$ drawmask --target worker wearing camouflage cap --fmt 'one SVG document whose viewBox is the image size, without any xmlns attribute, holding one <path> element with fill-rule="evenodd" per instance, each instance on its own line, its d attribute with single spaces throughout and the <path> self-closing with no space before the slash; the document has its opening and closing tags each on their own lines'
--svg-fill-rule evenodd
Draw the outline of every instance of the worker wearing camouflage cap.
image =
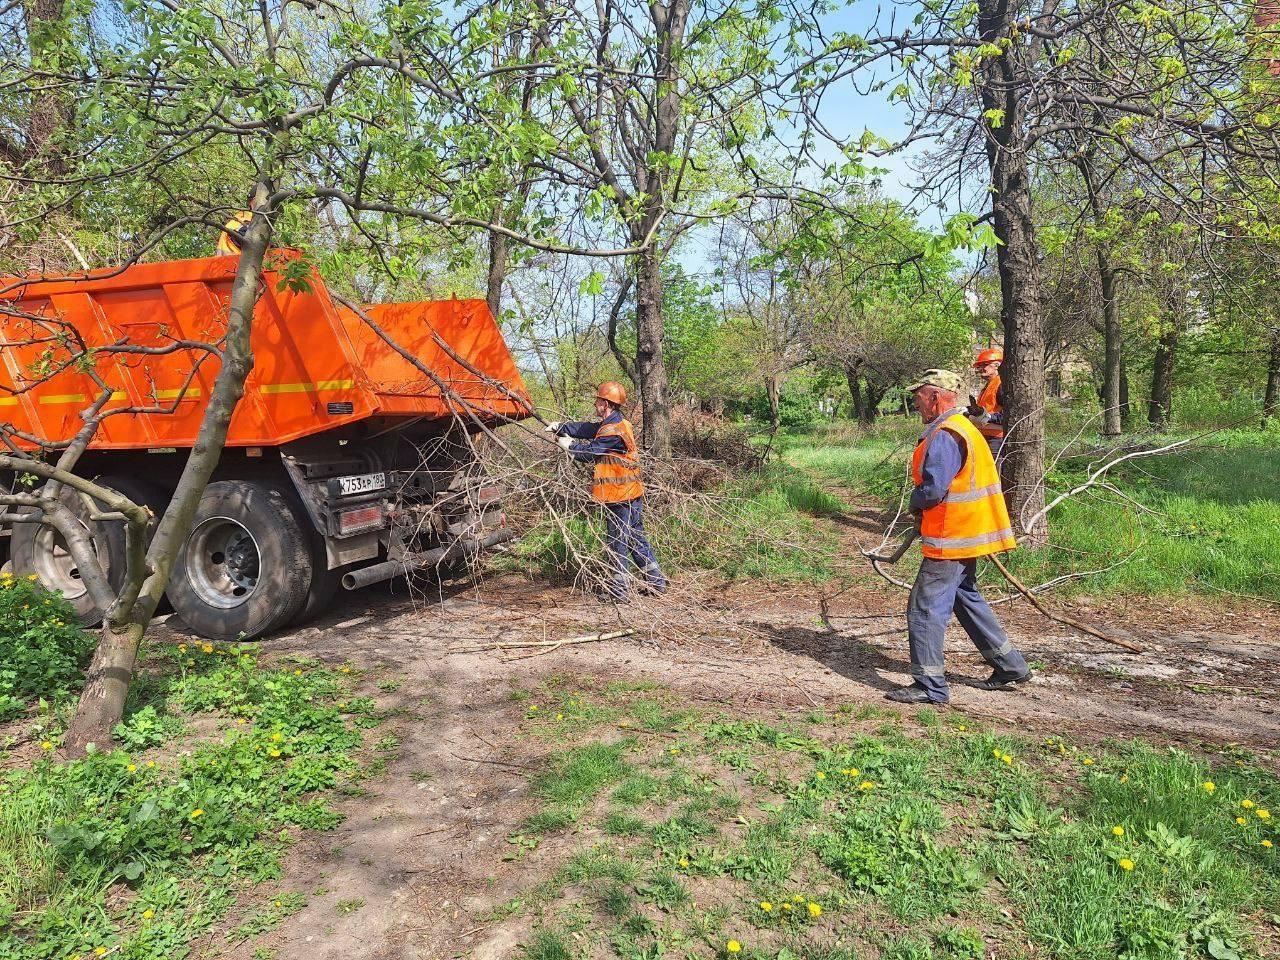
<svg viewBox="0 0 1280 960">
<path fill-rule="evenodd" d="M 923 559 L 911 593 L 907 613 L 912 685 L 888 693 L 888 699 L 903 703 L 945 703 L 950 699 L 944 664 L 944 635 L 953 613 L 986 661 L 994 667 L 990 678 L 978 685 L 988 690 L 1006 689 L 1031 679 L 1031 671 L 998 622 L 991 608 L 979 592 L 976 577 L 977 558 L 1013 549 L 1016 544 L 993 456 L 984 437 L 957 405 L 966 384 L 957 373 L 931 368 L 907 389 L 926 427 L 913 454 L 910 511 L 918 519 Z"/>
</svg>

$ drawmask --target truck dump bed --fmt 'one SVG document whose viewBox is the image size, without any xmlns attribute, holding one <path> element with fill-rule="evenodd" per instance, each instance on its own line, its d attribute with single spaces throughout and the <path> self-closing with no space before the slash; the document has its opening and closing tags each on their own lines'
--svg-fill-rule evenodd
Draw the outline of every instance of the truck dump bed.
<svg viewBox="0 0 1280 960">
<path fill-rule="evenodd" d="M 334 303 L 319 276 L 312 274 L 305 292 L 281 288 L 279 275 L 267 271 L 252 327 L 255 365 L 229 429 L 228 447 L 275 446 L 369 418 L 422 419 L 469 413 L 484 419 L 528 415 L 527 391 L 499 330 L 484 300 L 456 300 L 371 306 L 366 311 L 394 343 L 418 359 L 434 376 L 425 375 L 358 316 Z M 98 387 L 85 373 L 71 368 L 36 383 L 52 339 L 71 334 L 94 348 L 122 342 L 155 349 L 171 348 L 177 340 L 216 343 L 224 333 L 236 258 L 216 257 L 133 266 L 121 272 L 14 286 L 18 280 L 0 281 L 0 353 L 0 417 L 27 433 L 51 441 L 69 439 L 82 424 L 79 414 L 98 394 Z M 96 369 L 114 391 L 104 410 L 149 407 L 149 411 L 105 417 L 91 447 L 102 451 L 191 447 L 221 363 L 217 356 L 200 349 L 183 348 L 159 355 L 100 354 Z M 68 354 L 54 343 L 54 358 Z M 29 316 L 6 315 L 14 307 Z"/>
</svg>

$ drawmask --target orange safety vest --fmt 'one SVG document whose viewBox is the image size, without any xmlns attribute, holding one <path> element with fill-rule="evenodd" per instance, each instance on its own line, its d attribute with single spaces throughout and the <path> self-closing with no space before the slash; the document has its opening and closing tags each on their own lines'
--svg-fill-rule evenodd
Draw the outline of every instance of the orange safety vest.
<svg viewBox="0 0 1280 960">
<path fill-rule="evenodd" d="M 988 414 L 1004 412 L 999 401 L 997 395 L 1001 382 L 1001 377 L 997 374 L 987 382 L 977 400 L 978 405 L 982 407 Z M 983 437 L 1002 438 L 1005 432 L 1003 424 L 993 423 L 985 423 L 977 426 Z"/>
<path fill-rule="evenodd" d="M 253 214 L 247 211 L 234 214 L 219 232 L 216 250 L 217 256 L 238 255 L 241 251 L 241 238 L 238 232 L 251 222 Z"/>
<path fill-rule="evenodd" d="M 921 520 L 922 551 L 925 557 L 937 559 L 965 559 L 1007 551 L 1017 546 L 1002 492 L 998 470 L 987 443 L 972 423 L 958 411 L 935 420 L 925 431 L 913 453 L 912 476 L 917 487 L 923 482 L 923 463 L 928 446 L 939 429 L 945 428 L 958 436 L 966 450 L 963 464 L 950 486 L 946 498 L 940 503 L 925 510 Z"/>
<path fill-rule="evenodd" d="M 596 438 L 613 436 L 620 437 L 625 444 L 625 454 L 607 453 L 597 457 L 594 467 L 592 493 L 594 500 L 604 503 L 615 503 L 631 501 L 643 497 L 644 491 L 640 478 L 638 451 L 631 424 L 624 419 L 616 423 L 602 424 L 597 431 Z"/>
</svg>

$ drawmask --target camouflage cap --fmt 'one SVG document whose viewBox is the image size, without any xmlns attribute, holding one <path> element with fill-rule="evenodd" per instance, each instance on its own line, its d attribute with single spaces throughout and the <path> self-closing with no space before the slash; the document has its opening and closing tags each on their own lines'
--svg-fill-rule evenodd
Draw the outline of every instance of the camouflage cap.
<svg viewBox="0 0 1280 960">
<path fill-rule="evenodd" d="M 957 394 L 963 393 L 966 388 L 964 379 L 957 373 L 943 369 L 930 369 L 923 372 L 917 381 L 905 389 L 910 394 L 925 386 L 933 386 L 945 391 Z"/>
</svg>

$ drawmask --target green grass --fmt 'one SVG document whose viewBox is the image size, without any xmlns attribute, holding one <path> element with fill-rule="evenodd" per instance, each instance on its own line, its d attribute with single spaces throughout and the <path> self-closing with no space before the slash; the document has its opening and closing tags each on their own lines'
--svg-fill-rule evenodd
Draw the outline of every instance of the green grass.
<svg viewBox="0 0 1280 960">
<path fill-rule="evenodd" d="M 1051 544 L 1041 551 L 1018 550 L 1008 557 L 1008 566 L 1025 582 L 1043 582 L 1066 574 L 1102 571 L 1058 586 L 1058 591 L 1138 596 L 1179 596 L 1190 590 L 1212 596 L 1232 593 L 1280 600 L 1280 540 L 1273 532 L 1280 528 L 1280 437 L 1273 432 L 1231 431 L 1201 439 L 1188 448 L 1123 464 L 1107 474 L 1116 490 L 1094 488 L 1054 509 L 1049 516 Z M 833 479 L 853 492 L 895 509 L 904 490 L 907 466 L 917 426 L 898 419 L 870 433 L 835 431 L 788 438 L 782 447 L 784 459 L 798 468 Z M 1086 479 L 1090 460 L 1065 456 L 1048 478 L 1049 497 Z M 914 549 L 902 562 L 907 570 L 919 552 Z M 1061 442 L 1051 438 L 1050 455 L 1057 453 Z M 1172 435 L 1151 441 L 1162 445 L 1178 438 Z"/>
<path fill-rule="evenodd" d="M 1269 813 L 1280 806 L 1280 780 L 1239 751 L 1208 759 L 1131 742 L 1081 748 L 1057 736 L 1037 740 L 986 731 L 957 714 L 931 714 L 931 722 L 838 710 L 765 722 L 702 713 L 686 720 L 686 737 L 616 739 L 616 724 L 580 727 L 575 742 L 551 758 L 547 776 L 571 769 L 628 771 L 622 779 L 576 775 L 578 801 L 603 797 L 608 779 L 614 805 L 581 806 L 580 841 L 517 908 L 544 934 L 579 957 L 730 956 L 730 940 L 751 960 L 877 957 L 977 960 L 998 948 L 1002 957 L 1077 960 L 1262 957 L 1280 930 L 1280 829 Z M 652 702 L 632 711 L 631 695 L 577 684 L 573 696 L 636 717 L 652 715 Z M 546 714 L 525 719 L 530 733 L 554 723 Z M 557 695 L 554 684 L 537 698 L 553 710 Z M 535 938 L 527 955 L 547 944 Z M 653 703 L 671 699 L 651 690 Z"/>
<path fill-rule="evenodd" d="M 135 685 L 124 730 L 130 746 L 62 764 L 48 751 L 30 767 L 11 769 L 0 776 L 0 956 L 21 960 L 90 956 L 99 951 L 139 960 L 183 955 L 197 938 L 206 938 L 243 892 L 281 877 L 281 854 L 301 829 L 333 829 L 341 820 L 324 796 L 351 775 L 362 737 L 358 728 L 378 722 L 367 702 L 345 699 L 342 676 L 298 657 L 276 666 L 261 665 L 249 648 L 186 644 L 152 653 L 146 664 L 146 681 Z M 283 893 L 228 934 L 231 941 L 258 934 L 301 906 L 297 897 Z M 198 740 L 183 740 L 181 719 L 199 715 L 204 735 Z M 57 732 L 46 727 L 49 746 L 56 746 Z"/>
</svg>

